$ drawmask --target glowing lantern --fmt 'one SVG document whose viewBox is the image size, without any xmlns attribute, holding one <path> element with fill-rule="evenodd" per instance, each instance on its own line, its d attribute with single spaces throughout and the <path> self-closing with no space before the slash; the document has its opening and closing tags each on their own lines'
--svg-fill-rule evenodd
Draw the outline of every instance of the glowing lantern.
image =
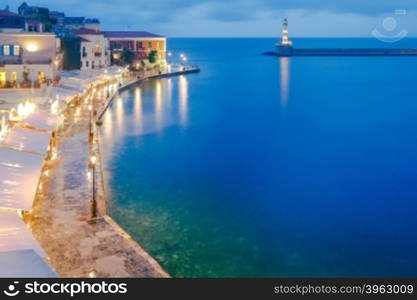
<svg viewBox="0 0 417 300">
<path fill-rule="evenodd" d="M 27 51 L 31 52 L 35 52 L 38 51 L 38 46 L 36 44 L 32 43 L 30 43 L 29 45 L 28 43 L 27 50 Z"/>
<path fill-rule="evenodd" d="M 57 100 L 53 102 L 51 106 L 51 113 L 54 115 L 58 115 L 60 111 L 59 108 L 59 101 Z"/>
<path fill-rule="evenodd" d="M 23 104 L 19 104 L 17 108 L 17 121 L 22 120 L 26 118 L 30 115 L 36 110 L 36 106 L 35 104 L 28 101 L 27 101 Z"/>
<path fill-rule="evenodd" d="M 2 118 L 2 120 L 0 124 L 0 141 L 4 140 L 7 136 L 8 132 L 8 121 L 7 123 L 6 119 L 4 115 Z"/>
</svg>

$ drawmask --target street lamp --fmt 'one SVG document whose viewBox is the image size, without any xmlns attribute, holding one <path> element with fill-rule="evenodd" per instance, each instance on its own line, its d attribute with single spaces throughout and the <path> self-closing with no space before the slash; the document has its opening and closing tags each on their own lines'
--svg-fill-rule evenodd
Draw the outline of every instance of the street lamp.
<svg viewBox="0 0 417 300">
<path fill-rule="evenodd" d="M 90 166 L 92 169 L 92 193 L 93 195 L 92 200 L 90 204 L 91 208 L 91 218 L 93 219 L 97 217 L 97 210 L 96 191 L 96 183 L 95 168 L 97 160 L 97 157 L 93 154 L 90 158 Z"/>
<path fill-rule="evenodd" d="M 182 71 L 184 71 L 186 67 L 185 67 L 184 63 L 187 61 L 187 57 L 183 54 L 180 55 L 180 56 L 182 63 L 181 62 L 182 67 Z"/>
<path fill-rule="evenodd" d="M 91 166 L 95 166 L 95 165 L 97 161 L 97 157 L 94 155 L 93 154 L 90 158 L 90 160 Z"/>
<path fill-rule="evenodd" d="M 109 88 L 110 88 L 109 84 L 109 80 L 107 78 L 106 82 L 107 86 L 107 98 L 109 98 L 110 94 Z"/>
</svg>

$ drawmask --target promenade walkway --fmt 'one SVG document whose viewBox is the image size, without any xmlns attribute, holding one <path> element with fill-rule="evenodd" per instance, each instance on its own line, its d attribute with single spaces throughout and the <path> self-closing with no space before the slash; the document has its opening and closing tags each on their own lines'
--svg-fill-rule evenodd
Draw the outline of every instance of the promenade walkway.
<svg viewBox="0 0 417 300">
<path fill-rule="evenodd" d="M 35 237 L 40 243 L 47 255 L 49 263 L 53 267 L 57 274 L 63 277 L 169 277 L 152 257 L 151 257 L 116 224 L 105 214 L 105 210 L 99 206 L 98 218 L 91 219 L 91 207 L 90 203 L 92 196 L 91 170 L 89 166 L 89 155 L 92 146 L 88 141 L 91 109 L 87 100 L 81 97 L 80 104 L 66 110 L 64 128 L 58 133 L 57 138 L 58 159 L 55 166 L 51 166 L 48 176 L 43 175 L 41 179 L 43 189 L 37 193 L 32 210 L 27 216 L 27 221 L 32 230 Z M 104 198 L 101 177 L 97 175 L 97 195 L 99 203 L 103 203 Z M 104 103 L 107 99 L 107 95 L 97 100 Z M 97 170 L 101 167 L 98 160 Z"/>
<path fill-rule="evenodd" d="M 9 270 L 15 266 L 21 257 L 33 263 L 34 268 L 28 273 L 23 269 L 13 275 L 25 274 L 29 276 L 37 274 L 66 277 L 170 277 L 151 256 L 150 256 L 123 230 L 107 215 L 105 185 L 102 175 L 98 137 L 96 129 L 96 123 L 109 105 L 119 89 L 149 78 L 163 77 L 199 71 L 199 69 L 180 65 L 172 67 L 166 74 L 153 71 L 143 73 L 129 74 L 126 70 L 114 67 L 86 76 L 78 72 L 69 72 L 63 75 L 62 84 L 48 91 L 48 98 L 65 102 L 67 108 L 62 116 L 55 117 L 44 111 L 38 111 L 14 129 L 0 147 L 3 161 L 10 151 L 18 152 L 26 155 L 24 161 L 16 161 L 18 155 L 14 154 L 13 161 L 0 162 L 2 168 L 19 168 L 23 163 L 28 164 L 26 156 L 38 158 L 36 170 L 33 174 L 7 170 L 2 173 L 15 175 L 14 182 L 19 183 L 13 192 L 16 197 L 10 198 L 8 189 L 4 189 L 5 195 L 0 202 L 0 213 L 4 222 L 0 225 L 0 251 L 3 255 L 3 261 L 14 256 L 13 264 L 9 265 Z M 56 139 L 56 156 L 51 160 L 45 154 L 51 131 L 56 129 Z M 54 271 L 41 267 L 38 261 L 44 259 Z M 29 187 L 26 175 L 32 175 L 33 183 Z M 16 212 L 24 212 L 22 220 Z M 8 184 L 7 175 L 2 182 Z M 5 216 L 14 219 L 7 222 Z M 16 253 L 6 251 L 22 251 Z M 28 226 L 24 226 L 23 220 Z"/>
</svg>

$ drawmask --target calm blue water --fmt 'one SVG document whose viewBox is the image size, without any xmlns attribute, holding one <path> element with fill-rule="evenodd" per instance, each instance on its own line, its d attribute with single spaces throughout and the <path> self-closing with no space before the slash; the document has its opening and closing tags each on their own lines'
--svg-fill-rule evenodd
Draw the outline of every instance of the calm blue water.
<svg viewBox="0 0 417 300">
<path fill-rule="evenodd" d="M 417 276 L 417 57 L 298 57 L 280 59 L 258 55 L 273 48 L 274 39 L 170 39 L 169 44 L 175 60 L 181 52 L 186 53 L 191 64 L 198 64 L 203 71 L 199 74 L 151 81 L 122 93 L 106 114 L 102 132 L 107 176 L 110 187 L 110 210 L 113 217 L 172 275 L 178 277 L 357 276 Z M 297 39 L 294 44 L 301 47 L 417 47 L 417 40 L 409 39 L 393 45 L 365 39 Z"/>
</svg>

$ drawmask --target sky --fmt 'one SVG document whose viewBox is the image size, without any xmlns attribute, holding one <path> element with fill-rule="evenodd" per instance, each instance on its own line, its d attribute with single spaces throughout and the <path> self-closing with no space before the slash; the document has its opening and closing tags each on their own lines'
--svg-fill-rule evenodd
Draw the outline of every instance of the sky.
<svg viewBox="0 0 417 300">
<path fill-rule="evenodd" d="M 372 31 L 376 29 L 383 35 L 392 36 L 405 29 L 409 36 L 417 37 L 417 0 L 259 0 L 28 0 L 28 5 L 45 6 L 53 10 L 63 11 L 69 16 L 76 16 L 95 17 L 100 19 L 103 30 L 144 30 L 165 35 L 169 37 L 275 37 L 280 35 L 282 20 L 288 18 L 290 25 L 290 36 L 295 37 L 372 37 Z M 11 10 L 15 11 L 22 1 L 16 0 L 6 0 L 2 3 L 9 4 Z M 397 26 L 386 26 L 392 24 Z"/>
</svg>

